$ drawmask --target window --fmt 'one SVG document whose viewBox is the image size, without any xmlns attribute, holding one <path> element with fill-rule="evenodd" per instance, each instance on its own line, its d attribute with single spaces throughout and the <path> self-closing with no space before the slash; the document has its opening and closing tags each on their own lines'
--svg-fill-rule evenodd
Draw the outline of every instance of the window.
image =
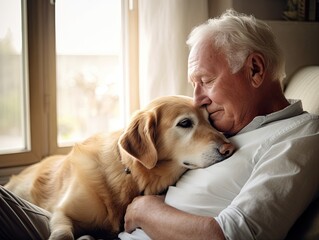
<svg viewBox="0 0 319 240">
<path fill-rule="evenodd" d="M 58 141 L 58 146 L 64 146 L 77 141 L 82 140 L 86 137 L 100 131 L 107 131 L 123 127 L 123 112 L 121 106 L 123 93 L 122 56 L 121 5 L 121 1 L 115 0 L 61 0 L 56 2 L 56 26 L 56 46 L 57 109 Z"/>
<path fill-rule="evenodd" d="M 28 122 L 29 118 L 28 103 L 28 76 L 26 66 L 27 66 L 26 41 L 26 25 L 22 24 L 25 22 L 25 1 L 15 0 L 0 0 L 0 80 L 0 110 L 1 114 L 0 121 L 0 153 L 6 153 L 26 151 L 30 149 Z"/>
<path fill-rule="evenodd" d="M 15 0 L 0 0 L 0 69 L 1 79 L 7 79 L 0 82 L 0 114 L 0 177 L 4 174 L 4 167 L 25 165 L 39 161 L 44 157 L 52 154 L 67 153 L 74 141 L 79 141 L 99 131 L 110 131 L 124 126 L 126 117 L 137 107 L 136 91 L 137 85 L 131 82 L 137 79 L 137 56 L 133 56 L 137 51 L 137 47 L 126 47 L 137 44 L 137 25 L 137 8 L 133 9 L 131 5 L 138 6 L 131 0 L 51 0 L 37 1 Z M 127 38 L 123 36 L 133 36 L 133 40 Z"/>
</svg>

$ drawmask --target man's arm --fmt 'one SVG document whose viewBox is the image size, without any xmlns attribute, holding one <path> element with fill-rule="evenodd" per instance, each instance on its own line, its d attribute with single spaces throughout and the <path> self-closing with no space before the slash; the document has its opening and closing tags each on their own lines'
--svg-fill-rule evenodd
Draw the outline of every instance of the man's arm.
<svg viewBox="0 0 319 240">
<path fill-rule="evenodd" d="M 125 217 L 125 231 L 131 232 L 138 227 L 142 228 L 148 235 L 152 239 L 175 240 L 198 239 L 196 240 L 205 239 L 203 240 L 212 239 L 225 239 L 222 231 L 218 224 L 214 218 L 198 216 L 183 212 L 164 203 L 164 198 L 159 196 L 143 196 L 135 198 L 133 202 L 128 206 Z"/>
</svg>

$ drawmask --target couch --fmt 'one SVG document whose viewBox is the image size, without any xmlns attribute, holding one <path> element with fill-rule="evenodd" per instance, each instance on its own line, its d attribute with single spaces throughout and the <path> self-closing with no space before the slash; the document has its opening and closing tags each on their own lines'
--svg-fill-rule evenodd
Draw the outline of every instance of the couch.
<svg viewBox="0 0 319 240">
<path fill-rule="evenodd" d="M 285 96 L 288 98 L 297 99 L 301 99 L 303 104 L 304 110 L 319 115 L 319 66 L 306 66 L 299 69 L 294 73 L 290 79 L 288 79 L 284 85 Z M 310 205 L 300 218 L 299 218 L 290 231 L 286 239 L 287 240 L 295 239 L 302 240 L 312 240 L 319 239 L 319 192 L 318 194 L 318 198 L 313 202 Z M 319 148 L 319 141 L 318 146 Z M 318 160 L 319 162 L 319 155 Z M 319 176 L 319 170 L 318 173 Z"/>
</svg>

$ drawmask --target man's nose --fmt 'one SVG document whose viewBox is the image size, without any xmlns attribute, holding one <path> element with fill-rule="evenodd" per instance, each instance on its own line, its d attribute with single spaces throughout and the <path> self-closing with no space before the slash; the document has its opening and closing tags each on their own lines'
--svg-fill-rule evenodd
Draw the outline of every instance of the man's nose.
<svg viewBox="0 0 319 240">
<path fill-rule="evenodd" d="M 195 106 L 199 107 L 210 104 L 210 100 L 206 94 L 204 90 L 200 85 L 201 84 L 195 84 L 194 89 L 193 95 L 194 103 Z"/>
</svg>

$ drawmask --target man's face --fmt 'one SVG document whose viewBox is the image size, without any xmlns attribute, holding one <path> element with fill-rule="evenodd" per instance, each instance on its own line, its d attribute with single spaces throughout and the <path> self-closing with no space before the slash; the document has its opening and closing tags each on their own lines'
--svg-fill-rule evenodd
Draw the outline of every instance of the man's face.
<svg viewBox="0 0 319 240">
<path fill-rule="evenodd" d="M 222 132 L 229 135 L 233 135 L 238 132 L 251 121 L 251 115 L 254 109 L 250 109 L 254 106 L 252 103 L 254 101 L 251 87 L 249 80 L 249 72 L 245 71 L 245 67 L 241 70 L 234 74 L 232 74 L 224 55 L 216 50 L 209 44 L 200 44 L 193 47 L 190 53 L 188 61 L 188 73 L 189 81 L 194 85 L 194 101 L 197 106 L 205 106 L 209 114 L 213 126 Z"/>
</svg>

